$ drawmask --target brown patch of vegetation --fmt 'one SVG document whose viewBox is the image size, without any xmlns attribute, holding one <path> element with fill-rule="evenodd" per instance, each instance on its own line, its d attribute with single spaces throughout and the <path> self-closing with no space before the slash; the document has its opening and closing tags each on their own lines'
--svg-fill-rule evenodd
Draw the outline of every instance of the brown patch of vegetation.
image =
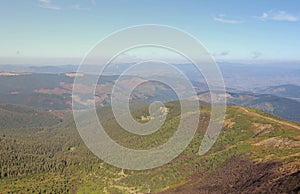
<svg viewBox="0 0 300 194">
<path fill-rule="evenodd" d="M 235 123 L 236 122 L 231 121 L 233 120 L 227 119 L 224 121 L 224 126 L 228 128 L 232 128 Z"/>
<path fill-rule="evenodd" d="M 298 141 L 294 141 L 287 138 L 277 137 L 273 137 L 261 141 L 253 145 L 259 146 L 276 148 L 281 149 L 287 148 L 291 148 L 295 147 L 300 146 L 300 142 Z"/>
<path fill-rule="evenodd" d="M 292 163 L 284 164 L 277 162 L 271 161 L 263 163 L 256 163 L 247 158 L 243 157 L 234 156 L 218 167 L 214 172 L 210 173 L 205 172 L 194 174 L 187 183 L 174 189 L 168 190 L 162 193 L 186 193 L 184 194 L 193 193 L 298 193 L 300 190 L 300 165 Z"/>
<path fill-rule="evenodd" d="M 254 123 L 253 123 L 251 127 L 251 128 L 253 131 L 256 137 L 257 136 L 263 134 L 270 133 L 268 132 L 272 131 L 273 128 L 271 124 Z"/>
</svg>

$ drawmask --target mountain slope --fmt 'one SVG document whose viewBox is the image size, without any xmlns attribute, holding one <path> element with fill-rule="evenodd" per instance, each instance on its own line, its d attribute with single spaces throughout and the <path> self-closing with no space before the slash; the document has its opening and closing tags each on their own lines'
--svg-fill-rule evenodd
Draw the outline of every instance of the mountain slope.
<svg viewBox="0 0 300 194">
<path fill-rule="evenodd" d="M 264 191 L 265 186 L 269 184 L 271 188 L 278 188 L 285 192 L 296 191 L 299 186 L 297 181 L 300 168 L 300 135 L 299 124 L 287 121 L 257 110 L 243 107 L 234 106 L 228 108 L 224 127 L 217 141 L 211 150 L 203 156 L 198 155 L 198 149 L 209 119 L 209 108 L 201 107 L 201 122 L 194 138 L 186 150 L 171 162 L 161 167 L 143 171 L 132 171 L 119 169 L 105 163 L 93 155 L 86 147 L 79 137 L 72 119 L 65 121 L 51 130 L 44 129 L 24 137 L 13 135 L 3 137 L 0 130 L 0 152 L 1 164 L 0 192 L 19 192 L 24 191 L 28 193 L 36 192 L 75 193 L 146 193 L 169 192 L 194 193 L 199 190 L 221 192 L 225 191 L 229 193 L 248 191 L 253 188 L 245 184 L 261 185 L 262 190 L 252 190 L 257 192 Z M 114 120 L 109 107 L 104 107 L 99 113 L 100 119 L 105 120 L 105 128 L 112 139 L 127 147 L 138 149 L 147 149 L 165 142 L 175 133 L 178 122 L 179 104 L 175 102 L 170 102 L 165 104 L 170 110 L 166 123 L 162 129 L 148 136 L 136 136 L 121 129 Z M 145 108 L 132 107 L 133 115 L 136 119 L 145 114 Z M 15 184 L 10 184 L 12 180 Z"/>
<path fill-rule="evenodd" d="M 165 190 L 161 193 L 298 193 L 300 190 L 300 137 L 299 135 L 300 125 L 265 115 L 264 113 L 242 107 L 236 107 L 251 119 L 255 118 L 261 121 L 252 123 L 252 128 L 254 135 L 250 138 L 240 142 L 249 143 L 251 147 L 250 151 L 241 155 L 229 157 L 212 171 L 200 171 L 190 176 L 185 183 L 176 187 Z M 234 120 L 230 119 L 230 121 L 226 126 L 230 128 L 237 124 Z M 274 128 L 276 125 L 282 127 L 281 132 L 278 132 L 279 128 Z"/>
</svg>

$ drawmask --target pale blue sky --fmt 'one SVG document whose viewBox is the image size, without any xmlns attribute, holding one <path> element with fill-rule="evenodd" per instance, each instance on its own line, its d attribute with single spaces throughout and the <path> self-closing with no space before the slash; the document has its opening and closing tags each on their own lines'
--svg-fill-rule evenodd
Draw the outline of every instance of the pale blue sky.
<svg viewBox="0 0 300 194">
<path fill-rule="evenodd" d="M 173 26 L 188 32 L 200 40 L 216 59 L 228 61 L 235 60 L 254 61 L 264 60 L 281 61 L 300 61 L 300 1 L 279 1 L 271 0 L 267 1 L 255 0 L 248 1 L 232 0 L 185 1 L 165 0 L 132 0 L 128 1 L 72 0 L 2 0 L 0 6 L 0 64 L 14 64 L 18 63 L 35 64 L 62 64 L 77 63 L 94 44 L 107 35 L 119 29 L 133 25 L 146 24 L 160 24 Z"/>
</svg>

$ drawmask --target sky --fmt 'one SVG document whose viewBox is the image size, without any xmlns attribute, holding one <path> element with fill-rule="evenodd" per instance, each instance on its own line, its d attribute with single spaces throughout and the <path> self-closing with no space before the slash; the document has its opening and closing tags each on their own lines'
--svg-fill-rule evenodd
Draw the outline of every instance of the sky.
<svg viewBox="0 0 300 194">
<path fill-rule="evenodd" d="M 74 64 L 79 63 L 88 51 L 100 40 L 117 30 L 135 25 L 150 24 L 158 24 L 172 26 L 187 32 L 195 37 L 203 44 L 217 61 L 243 61 L 248 62 L 255 61 L 259 62 L 270 61 L 300 61 L 300 1 L 294 0 L 279 1 L 273 0 L 251 0 L 246 1 L 234 0 L 226 0 L 222 1 L 216 0 L 203 1 L 197 0 L 182 1 L 170 0 L 118 0 L 114 1 L 86 0 L 3 0 L 0 4 L 0 64 L 34 64 L 41 65 Z"/>
</svg>

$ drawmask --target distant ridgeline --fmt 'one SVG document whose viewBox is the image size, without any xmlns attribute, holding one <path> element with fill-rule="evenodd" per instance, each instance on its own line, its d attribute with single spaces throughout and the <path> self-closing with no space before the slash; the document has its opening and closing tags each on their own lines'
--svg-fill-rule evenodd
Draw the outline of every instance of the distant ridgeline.
<svg viewBox="0 0 300 194">
<path fill-rule="evenodd" d="M 0 104 L 20 104 L 46 110 L 70 110 L 72 106 L 72 90 L 75 77 L 79 79 L 84 76 L 97 76 L 95 75 L 86 75 L 79 73 L 41 74 L 42 73 L 9 73 L 5 72 L 0 75 Z M 296 121 L 300 121 L 300 102 L 299 98 L 300 92 L 300 86 L 292 85 L 282 85 L 280 86 L 273 86 L 253 89 L 255 93 L 251 92 L 245 92 L 237 90 L 233 88 L 227 88 L 227 100 L 229 104 L 241 105 L 259 109 L 286 119 Z M 131 95 L 131 102 L 138 101 L 150 102 L 157 101 L 166 102 L 179 99 L 172 89 L 166 85 L 162 84 L 158 82 L 148 81 L 142 78 L 133 76 L 128 76 L 122 79 L 122 85 L 125 86 L 134 81 L 146 81 L 136 88 Z M 118 75 L 101 76 L 96 88 L 95 95 L 96 104 L 100 106 L 110 106 L 110 98 L 114 82 L 118 79 Z M 209 93 L 207 91 L 207 85 L 196 80 L 191 80 L 199 97 L 199 99 L 206 102 L 210 101 Z M 91 86 L 87 85 L 81 85 L 82 92 L 91 91 Z M 74 95 L 75 100 L 83 104 L 87 103 L 87 99 L 80 99 L 78 96 Z M 180 81 L 179 83 L 178 87 L 180 87 Z"/>
</svg>

